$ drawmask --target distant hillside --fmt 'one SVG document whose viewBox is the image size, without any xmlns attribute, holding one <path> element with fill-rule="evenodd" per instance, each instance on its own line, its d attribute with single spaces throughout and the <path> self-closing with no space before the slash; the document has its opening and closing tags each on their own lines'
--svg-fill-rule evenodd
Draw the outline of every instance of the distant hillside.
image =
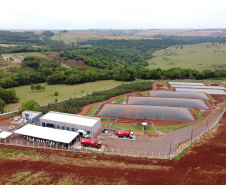
<svg viewBox="0 0 226 185">
<path fill-rule="evenodd" d="M 18 32 L 4 31 L 0 31 L 0 44 L 41 44 L 42 42 L 38 35 L 33 34 L 33 32 Z"/>
</svg>

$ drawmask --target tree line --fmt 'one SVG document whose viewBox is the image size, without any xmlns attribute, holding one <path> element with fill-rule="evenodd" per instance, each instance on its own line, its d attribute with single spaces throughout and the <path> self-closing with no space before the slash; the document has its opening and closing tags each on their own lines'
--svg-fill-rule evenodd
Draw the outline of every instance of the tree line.
<svg viewBox="0 0 226 185">
<path fill-rule="evenodd" d="M 15 91 L 11 89 L 12 90 L 6 90 L 0 87 L 0 111 L 3 112 L 4 110 L 4 106 L 5 108 L 6 104 L 15 103 L 17 103 L 19 100 L 18 96 L 17 98 L 16 95 Z"/>
</svg>

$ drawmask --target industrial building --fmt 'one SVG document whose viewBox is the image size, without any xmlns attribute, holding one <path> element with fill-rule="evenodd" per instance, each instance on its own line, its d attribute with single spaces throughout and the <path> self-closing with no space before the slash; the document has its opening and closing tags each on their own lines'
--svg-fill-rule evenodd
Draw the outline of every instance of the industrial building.
<svg viewBox="0 0 226 185">
<path fill-rule="evenodd" d="M 28 110 L 22 112 L 22 117 L 25 121 L 26 119 L 28 124 L 29 123 L 30 124 L 39 122 L 39 118 L 42 116 L 42 112 L 30 111 L 26 111 Z"/>
<path fill-rule="evenodd" d="M 59 129 L 72 131 L 76 131 L 79 129 L 84 130 L 88 133 L 87 134 L 95 135 L 94 134 L 101 126 L 101 119 L 99 118 L 85 116 L 70 114 L 58 112 L 51 111 L 40 118 L 40 125 L 44 127 L 51 127 Z"/>
</svg>

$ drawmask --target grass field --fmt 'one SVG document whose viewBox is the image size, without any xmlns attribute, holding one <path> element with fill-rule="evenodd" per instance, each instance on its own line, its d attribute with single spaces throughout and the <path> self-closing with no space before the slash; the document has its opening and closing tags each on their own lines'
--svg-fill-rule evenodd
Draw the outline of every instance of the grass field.
<svg viewBox="0 0 226 185">
<path fill-rule="evenodd" d="M 85 41 L 89 39 L 100 39 L 101 37 L 97 34 L 94 33 L 90 34 L 83 34 L 85 33 L 81 34 L 83 33 L 78 34 L 80 33 L 68 34 L 57 33 L 52 37 L 51 38 L 51 39 L 59 41 L 61 40 L 65 42 L 65 44 L 69 44 L 73 42 L 76 44 L 79 41 Z"/>
<path fill-rule="evenodd" d="M 141 130 L 141 126 L 133 125 L 114 124 L 109 128 L 112 128 L 122 130 L 126 130 L 133 131 L 135 135 L 143 135 L 143 132 Z M 188 124 L 180 125 L 164 126 L 155 126 L 155 128 L 157 131 L 166 132 L 170 132 L 174 130 L 180 129 L 192 124 L 194 123 L 190 123 Z M 153 127 L 151 126 L 147 126 L 147 130 L 144 131 L 148 134 L 155 134 L 155 131 Z"/>
<path fill-rule="evenodd" d="M 4 56 L 12 57 L 14 59 L 21 59 L 21 55 L 22 57 L 33 56 L 37 56 L 45 58 L 49 58 L 48 57 L 38 52 L 29 52 L 27 53 L 18 53 L 4 54 Z"/>
<path fill-rule="evenodd" d="M 56 99 L 59 101 L 60 100 L 70 97 L 78 96 L 78 95 L 90 93 L 94 91 L 100 90 L 122 84 L 123 82 L 111 80 L 104 80 L 102 81 L 90 82 L 82 84 L 70 85 L 63 84 L 53 85 L 49 85 L 45 83 L 40 83 L 40 84 L 45 86 L 46 87 L 45 91 L 41 91 L 37 92 L 37 91 L 32 92 L 29 85 L 11 88 L 16 91 L 16 95 L 20 98 L 19 103 L 15 104 L 11 104 L 7 105 L 6 110 L 11 109 L 13 109 L 19 107 L 21 103 L 25 101 L 32 100 L 36 101 L 39 103 L 47 103 Z M 58 97 L 53 95 L 55 91 L 59 92 L 59 93 Z"/>
<path fill-rule="evenodd" d="M 92 106 L 88 114 L 87 115 L 87 116 L 91 116 L 97 108 L 99 105 L 96 105 Z"/>
<path fill-rule="evenodd" d="M 122 97 L 117 99 L 113 102 L 117 104 L 122 104 L 124 101 L 125 97 Z"/>
<path fill-rule="evenodd" d="M 225 60 L 226 56 L 226 52 L 221 51 L 226 49 L 226 44 L 213 43 L 202 43 L 204 44 L 191 45 L 183 46 L 183 49 L 181 49 L 181 46 L 177 46 L 171 47 L 165 49 L 159 50 L 153 53 L 153 58 L 149 60 L 148 59 L 149 66 L 146 66 L 149 68 L 154 69 L 152 68 L 157 68 L 168 69 L 173 67 L 190 68 L 201 71 L 205 70 L 226 69 L 226 64 Z"/>
</svg>

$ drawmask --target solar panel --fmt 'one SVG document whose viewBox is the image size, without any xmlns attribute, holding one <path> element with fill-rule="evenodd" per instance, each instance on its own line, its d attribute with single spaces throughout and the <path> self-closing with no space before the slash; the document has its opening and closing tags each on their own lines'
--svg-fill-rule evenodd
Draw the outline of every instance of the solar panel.
<svg viewBox="0 0 226 185">
<path fill-rule="evenodd" d="M 149 91 L 149 95 L 151 96 L 160 97 L 165 97 L 180 98 L 185 98 L 198 99 L 202 99 L 209 100 L 208 96 L 204 93 L 192 92 L 183 92 L 167 91 Z"/>
<path fill-rule="evenodd" d="M 166 120 L 185 121 L 195 121 L 195 120 L 189 109 L 185 108 L 172 107 L 156 106 L 136 105 L 126 105 L 106 104 L 99 113 L 99 116 L 115 117 L 134 118 L 139 118 L 143 119 L 147 118 L 157 120 Z"/>
<path fill-rule="evenodd" d="M 196 99 L 192 99 L 174 98 L 168 98 L 150 97 L 129 97 L 129 99 L 128 104 L 141 105 L 148 105 L 161 106 L 165 106 L 182 107 L 188 107 L 196 109 L 209 109 L 207 105 L 205 104 L 203 100 Z"/>
</svg>

